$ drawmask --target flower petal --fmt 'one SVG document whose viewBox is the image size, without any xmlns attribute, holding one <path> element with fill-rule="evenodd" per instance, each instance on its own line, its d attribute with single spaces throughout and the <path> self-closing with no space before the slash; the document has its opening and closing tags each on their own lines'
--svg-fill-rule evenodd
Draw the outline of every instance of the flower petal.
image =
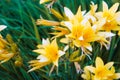
<svg viewBox="0 0 120 80">
<path fill-rule="evenodd" d="M 38 61 L 41 62 L 46 62 L 50 60 L 46 57 L 42 55 L 40 55 L 36 58 L 41 60 Z"/>
<path fill-rule="evenodd" d="M 40 54 L 45 54 L 46 53 L 44 49 L 37 49 L 32 51 Z"/>
<path fill-rule="evenodd" d="M 118 24 L 120 25 L 120 11 L 115 14 L 115 18 Z"/>
<path fill-rule="evenodd" d="M 72 30 L 72 23 L 71 23 L 67 21 L 65 21 L 64 24 L 71 32 Z"/>
<path fill-rule="evenodd" d="M 58 67 L 58 59 L 54 61 L 53 60 L 53 64 Z"/>
<path fill-rule="evenodd" d="M 59 50 L 58 54 L 59 56 L 60 57 L 64 55 L 66 53 L 63 51 Z"/>
<path fill-rule="evenodd" d="M 97 57 L 95 62 L 96 68 L 100 68 L 104 66 L 104 64 L 101 58 L 99 57 Z"/>
<path fill-rule="evenodd" d="M 7 26 L 3 25 L 0 25 L 0 31 L 4 30 Z"/>
<path fill-rule="evenodd" d="M 87 66 L 86 69 L 88 69 L 90 72 L 95 73 L 95 68 L 91 66 Z"/>
<path fill-rule="evenodd" d="M 111 13 L 115 13 L 117 11 L 119 4 L 120 3 L 115 3 L 109 10 Z"/>
<path fill-rule="evenodd" d="M 105 38 L 111 37 L 116 35 L 115 34 L 110 32 L 98 32 L 97 34 L 100 36 L 104 37 Z"/>
<path fill-rule="evenodd" d="M 74 16 L 74 15 L 70 9 L 66 7 L 64 7 L 64 11 L 66 16 L 71 20 Z"/>
<path fill-rule="evenodd" d="M 107 3 L 103 1 L 103 11 L 108 11 L 108 7 Z"/>
<path fill-rule="evenodd" d="M 120 73 L 115 73 L 114 75 L 114 79 L 120 79 Z"/>
<path fill-rule="evenodd" d="M 105 67 L 108 69 L 109 69 L 113 66 L 114 62 L 110 62 L 106 64 L 105 63 Z"/>
<path fill-rule="evenodd" d="M 45 45 L 49 45 L 50 43 L 48 38 L 45 40 L 46 39 L 42 39 L 42 44 Z"/>
</svg>

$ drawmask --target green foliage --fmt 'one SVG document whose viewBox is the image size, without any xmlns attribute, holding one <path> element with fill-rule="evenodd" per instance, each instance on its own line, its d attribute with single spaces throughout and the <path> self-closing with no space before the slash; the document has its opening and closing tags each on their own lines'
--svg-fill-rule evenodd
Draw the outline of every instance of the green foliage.
<svg viewBox="0 0 120 80">
<path fill-rule="evenodd" d="M 38 70 L 31 72 L 27 73 L 27 72 L 30 68 L 28 62 L 29 61 L 35 59 L 36 59 L 37 55 L 39 55 L 31 51 L 35 49 L 36 49 L 36 45 L 40 43 L 41 43 L 41 39 L 44 38 L 51 37 L 51 35 L 47 33 L 49 33 L 52 31 L 50 27 L 46 26 L 43 27 L 39 26 L 36 25 L 36 20 L 40 18 L 41 15 L 42 17 L 43 18 L 49 20 L 54 20 L 59 21 L 54 15 L 50 13 L 48 9 L 46 8 L 44 4 L 39 5 L 39 0 L 0 0 L 0 23 L 1 25 L 5 25 L 8 27 L 3 31 L 1 33 L 4 37 L 5 38 L 7 34 L 10 34 L 12 36 L 13 40 L 17 45 L 19 47 L 20 55 L 22 59 L 23 64 L 19 67 L 20 66 L 16 67 L 14 63 L 14 60 L 12 59 L 7 62 L 0 65 L 0 80 L 81 80 L 81 74 L 77 74 L 73 63 L 70 63 L 69 60 L 66 59 L 67 62 L 60 62 L 58 70 L 54 70 L 51 75 L 52 76 L 49 76 L 49 72 L 51 67 L 51 65 L 49 65 Z M 94 64 L 94 59 L 95 61 L 96 56 L 98 56 L 102 57 L 105 62 L 112 61 L 114 61 L 116 66 L 117 72 L 120 72 L 120 48 L 119 50 L 120 44 L 120 40 L 119 36 L 115 36 L 111 41 L 110 51 L 109 49 L 108 51 L 103 47 L 101 51 L 100 49 L 100 45 L 93 44 L 94 47 L 93 52 L 92 60 L 90 61 L 86 56 L 84 62 L 80 62 L 82 69 L 85 65 L 90 64 Z M 64 15 L 63 11 L 63 7 L 65 6 L 69 8 L 75 13 L 80 5 L 82 6 L 82 10 L 86 10 L 89 11 L 90 7 L 90 2 L 92 1 L 97 4 L 98 4 L 98 11 L 102 10 L 102 0 L 58 0 L 52 7 L 60 13 L 62 14 L 60 15 Z M 69 57 L 71 60 L 75 60 L 75 57 L 79 58 L 78 51 L 77 51 Z M 110 7 L 115 1 L 113 0 L 106 0 L 106 1 Z"/>
</svg>

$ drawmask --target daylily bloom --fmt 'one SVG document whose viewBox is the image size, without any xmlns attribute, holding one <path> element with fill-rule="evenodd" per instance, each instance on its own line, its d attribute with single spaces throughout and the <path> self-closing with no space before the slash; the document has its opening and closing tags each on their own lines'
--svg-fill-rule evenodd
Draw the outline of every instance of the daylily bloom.
<svg viewBox="0 0 120 80">
<path fill-rule="evenodd" d="M 79 7 L 77 12 L 75 16 L 71 11 L 70 9 L 69 11 L 69 9 L 65 7 L 65 9 L 64 7 L 65 13 L 69 20 L 68 21 L 64 21 L 60 24 L 65 26 L 69 29 L 70 33 L 67 35 L 65 36 L 67 37 L 72 41 L 75 46 L 80 47 L 83 49 L 86 48 L 91 51 L 92 51 L 92 46 L 91 48 L 90 42 L 94 42 L 94 41 L 98 40 L 98 39 L 97 35 L 96 35 L 94 30 L 93 30 L 89 21 L 89 18 L 85 19 L 87 18 L 83 18 L 85 17 L 83 16 L 85 12 L 83 12 L 81 11 L 81 7 Z M 65 41 L 62 40 L 62 42 L 63 42 L 67 41 L 64 39 Z M 67 42 L 69 42 L 68 40 Z M 84 49 L 83 51 L 85 51 Z"/>
<path fill-rule="evenodd" d="M 116 12 L 118 8 L 119 4 L 120 3 L 116 3 L 109 9 L 108 10 L 108 6 L 103 0 L 103 12 L 98 12 L 95 14 L 98 19 L 105 18 L 106 19 L 106 23 L 102 26 L 101 30 L 109 31 L 113 30 L 116 31 L 120 30 L 120 26 L 117 25 L 120 24 L 120 12 Z"/>
<path fill-rule="evenodd" d="M 120 77 L 120 74 L 119 73 L 115 73 L 114 69 L 112 69 L 114 63 L 113 62 L 110 62 L 104 65 L 104 64 L 102 60 L 100 57 L 97 57 L 95 61 L 95 65 L 96 67 L 93 67 L 93 66 L 86 66 L 87 69 L 88 69 L 90 72 L 93 73 L 93 80 L 109 80 L 110 77 L 112 77 L 113 79 L 116 79 L 117 78 L 118 79 Z M 115 76 L 114 75 L 115 75 Z M 114 77 L 113 77 L 114 76 Z"/>
<path fill-rule="evenodd" d="M 46 41 L 44 38 L 42 41 L 42 45 L 40 45 L 39 44 L 38 49 L 34 50 L 33 51 L 40 54 L 37 58 L 39 60 L 34 61 L 30 61 L 32 67 L 33 65 L 33 68 L 29 71 L 32 71 L 36 69 L 38 69 L 44 65 L 44 66 L 50 63 L 52 63 L 56 66 L 58 67 L 58 61 L 61 56 L 65 54 L 65 52 L 58 49 L 58 46 L 55 38 L 50 44 L 50 42 L 47 38 Z"/>
</svg>

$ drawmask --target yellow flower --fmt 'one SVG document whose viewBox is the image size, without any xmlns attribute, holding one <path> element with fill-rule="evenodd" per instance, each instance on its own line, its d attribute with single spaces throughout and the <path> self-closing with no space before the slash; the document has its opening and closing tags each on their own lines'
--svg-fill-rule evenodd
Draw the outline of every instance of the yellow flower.
<svg viewBox="0 0 120 80">
<path fill-rule="evenodd" d="M 38 48 L 40 49 L 34 50 L 33 51 L 40 54 L 37 58 L 39 60 L 35 61 L 31 61 L 29 62 L 33 64 L 30 65 L 34 67 L 29 71 L 32 71 L 36 69 L 38 69 L 44 65 L 44 66 L 50 63 L 52 63 L 56 66 L 58 66 L 58 61 L 61 56 L 65 54 L 65 52 L 58 49 L 58 46 L 56 42 L 56 39 L 55 39 L 50 43 L 48 39 L 44 40 L 43 38 L 42 45 L 38 45 Z M 39 64 L 41 65 L 38 65 Z"/>
<path fill-rule="evenodd" d="M 67 42 L 72 41 L 75 46 L 80 47 L 81 47 L 83 52 L 89 52 L 84 48 L 86 48 L 90 51 L 92 51 L 92 48 L 90 42 L 93 42 L 99 40 L 99 38 L 96 34 L 93 28 L 92 27 L 90 21 L 89 23 L 89 19 L 93 19 L 94 21 L 93 16 L 88 15 L 90 14 L 85 15 L 85 11 L 81 11 L 81 7 L 79 7 L 77 13 L 74 15 L 71 11 L 71 10 L 66 7 L 64 7 L 64 9 L 65 13 L 68 18 L 68 21 L 63 21 L 62 20 L 61 25 L 66 26 L 69 30 L 70 31 L 68 35 L 65 36 L 68 38 L 64 39 L 62 39 L 62 42 Z M 67 40 L 68 39 L 70 40 L 67 41 Z"/>
<path fill-rule="evenodd" d="M 103 0 L 103 12 L 100 12 L 96 13 L 96 17 L 99 19 L 104 18 L 106 19 L 106 23 L 102 26 L 101 30 L 103 30 L 107 31 L 116 30 L 116 31 L 120 30 L 120 26 L 117 25 L 120 24 L 120 12 L 116 12 L 118 8 L 119 4 L 120 3 L 116 3 L 109 9 L 108 10 L 108 6 Z"/>
<path fill-rule="evenodd" d="M 69 28 L 70 32 L 67 36 L 70 40 L 72 40 L 75 46 L 80 47 L 84 47 L 91 51 L 92 51 L 92 46 L 91 48 L 90 42 L 93 42 L 99 40 L 99 37 L 97 36 L 89 23 L 90 22 L 86 23 L 88 22 L 84 23 L 86 24 L 78 23 L 77 20 L 75 24 L 72 24 L 67 22 L 70 26 L 67 27 Z M 65 42 L 64 40 L 63 42 Z"/>
<path fill-rule="evenodd" d="M 86 67 L 89 71 L 93 73 L 93 80 L 109 80 L 110 78 L 110 77 L 114 79 L 116 79 L 120 78 L 120 74 L 119 73 L 115 73 L 114 68 L 111 66 L 113 66 L 113 62 L 110 62 L 104 65 L 104 64 L 101 58 L 99 57 L 97 57 L 95 62 L 95 66 L 97 67 L 87 66 Z"/>
</svg>

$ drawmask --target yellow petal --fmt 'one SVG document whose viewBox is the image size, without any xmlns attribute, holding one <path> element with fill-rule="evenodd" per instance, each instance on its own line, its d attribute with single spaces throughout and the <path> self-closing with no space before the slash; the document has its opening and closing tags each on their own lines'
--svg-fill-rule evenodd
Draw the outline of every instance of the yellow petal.
<svg viewBox="0 0 120 80">
<path fill-rule="evenodd" d="M 120 73 L 115 73 L 114 75 L 114 79 L 120 79 Z"/>
<path fill-rule="evenodd" d="M 56 49 L 58 50 L 58 46 L 55 38 L 51 43 L 51 46 L 52 44 L 55 48 Z"/>
<path fill-rule="evenodd" d="M 43 19 L 38 19 L 36 23 L 38 25 L 51 26 L 55 26 L 60 25 L 60 23 L 56 21 L 51 21 Z"/>
<path fill-rule="evenodd" d="M 62 19 L 63 20 L 64 19 L 62 15 L 54 9 L 50 9 L 50 10 L 54 16 L 55 15 L 58 19 Z"/>
<path fill-rule="evenodd" d="M 106 64 L 105 63 L 105 67 L 108 69 L 109 69 L 113 66 L 114 62 L 110 62 Z"/>
<path fill-rule="evenodd" d="M 86 70 L 87 68 L 90 72 L 95 73 L 95 68 L 91 66 L 86 66 Z"/>
<path fill-rule="evenodd" d="M 119 4 L 120 3 L 115 3 L 109 10 L 111 13 L 115 13 L 117 11 Z"/>
<path fill-rule="evenodd" d="M 97 57 L 95 62 L 96 68 L 100 68 L 104 66 L 104 64 L 101 58 L 99 57 Z"/>
<path fill-rule="evenodd" d="M 103 11 L 108 11 L 108 7 L 107 3 L 103 1 Z"/>
<path fill-rule="evenodd" d="M 115 14 L 115 18 L 118 24 L 120 25 L 120 11 Z"/>
<path fill-rule="evenodd" d="M 57 58 L 54 62 L 53 60 L 53 64 L 58 67 L 58 60 Z"/>
<path fill-rule="evenodd" d="M 45 54 L 46 53 L 44 49 L 37 49 L 32 51 L 40 54 Z"/>
<path fill-rule="evenodd" d="M 63 38 L 59 41 L 66 44 L 70 43 L 69 42 L 69 39 L 67 38 Z"/>
</svg>

